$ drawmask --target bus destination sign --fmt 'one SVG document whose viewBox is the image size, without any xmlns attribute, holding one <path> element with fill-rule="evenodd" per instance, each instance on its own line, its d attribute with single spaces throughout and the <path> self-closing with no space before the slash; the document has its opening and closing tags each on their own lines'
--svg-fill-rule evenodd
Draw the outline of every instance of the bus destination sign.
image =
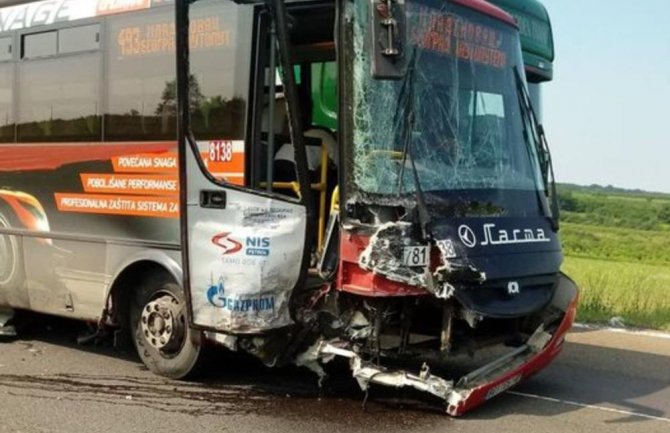
<svg viewBox="0 0 670 433">
<path fill-rule="evenodd" d="M 504 68 L 507 63 L 507 56 L 503 48 L 503 33 L 489 26 L 467 20 L 457 15 L 425 7 L 417 7 L 412 12 L 416 21 L 413 26 L 414 30 L 411 36 L 412 42 L 422 49 L 441 55 L 453 56 L 459 59 L 497 68 Z"/>
</svg>

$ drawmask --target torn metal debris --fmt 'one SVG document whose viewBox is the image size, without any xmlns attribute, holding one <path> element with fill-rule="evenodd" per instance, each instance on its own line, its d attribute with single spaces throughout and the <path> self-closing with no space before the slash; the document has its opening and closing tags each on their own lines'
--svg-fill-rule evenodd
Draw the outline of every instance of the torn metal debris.
<svg viewBox="0 0 670 433">
<path fill-rule="evenodd" d="M 482 390 L 486 390 L 484 399 L 489 399 L 517 384 L 523 377 L 523 367 L 530 365 L 525 363 L 548 347 L 553 336 L 544 330 L 544 326 L 540 325 L 527 343 L 496 359 L 455 381 L 446 379 L 432 374 L 428 364 L 424 362 L 419 373 L 412 373 L 402 370 L 392 370 L 366 360 L 356 351 L 343 341 L 320 341 L 299 357 L 296 364 L 306 366 L 319 374 L 320 382 L 326 375 L 316 361 L 328 362 L 337 357 L 348 359 L 352 374 L 364 392 L 373 384 L 396 388 L 411 388 L 431 395 L 443 401 L 449 414 L 455 416 L 462 414 L 465 407 L 472 403 L 468 400 L 477 392 L 479 396 Z"/>
<path fill-rule="evenodd" d="M 427 265 L 421 266 L 414 266 L 403 261 L 404 249 L 412 246 L 421 245 L 422 242 L 416 234 L 416 225 L 408 222 L 400 221 L 386 223 L 380 226 L 370 238 L 369 243 L 360 256 L 358 263 L 360 267 L 390 280 L 425 289 L 439 299 L 446 300 L 452 297 L 456 289 L 450 280 L 455 277 L 460 278 L 466 277 L 477 283 L 486 282 L 486 273 L 478 270 L 473 266 L 460 263 L 452 262 L 452 256 L 444 247 L 445 242 L 435 242 L 439 252 L 440 262 L 432 272 L 429 259 Z M 430 251 L 432 245 L 430 243 L 427 247 Z"/>
</svg>

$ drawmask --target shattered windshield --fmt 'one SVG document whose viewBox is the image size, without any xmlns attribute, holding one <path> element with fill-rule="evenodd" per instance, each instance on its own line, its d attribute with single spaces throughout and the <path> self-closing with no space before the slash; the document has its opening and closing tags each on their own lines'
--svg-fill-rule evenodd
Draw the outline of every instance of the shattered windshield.
<svg viewBox="0 0 670 433">
<path fill-rule="evenodd" d="M 373 79 L 371 71 L 369 1 L 347 2 L 348 35 L 345 39 L 355 56 L 346 65 L 351 68 L 353 77 L 347 114 L 352 128 L 348 135 L 350 141 L 353 190 L 368 195 L 400 195 L 413 193 L 418 186 L 426 193 L 441 193 L 466 190 L 498 190 L 541 191 L 543 185 L 534 145 L 524 137 L 524 119 L 519 103 L 514 68 L 522 71 L 522 61 L 517 32 L 508 25 L 466 8 L 442 0 L 407 0 L 406 5 L 406 41 L 403 54 L 408 62 L 408 73 L 400 80 Z M 418 176 L 419 184 L 413 180 L 411 158 Z"/>
</svg>

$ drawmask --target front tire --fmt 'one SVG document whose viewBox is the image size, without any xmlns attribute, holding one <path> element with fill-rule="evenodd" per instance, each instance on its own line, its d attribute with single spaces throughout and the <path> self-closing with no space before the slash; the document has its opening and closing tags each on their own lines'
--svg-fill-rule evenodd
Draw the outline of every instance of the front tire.
<svg viewBox="0 0 670 433">
<path fill-rule="evenodd" d="M 202 363 L 203 353 L 203 339 L 201 333 L 189 328 L 187 318 L 187 308 L 183 290 L 170 278 L 163 276 L 154 276 L 143 283 L 131 299 L 129 309 L 130 330 L 138 355 L 146 366 L 155 374 L 174 379 L 184 379 L 196 375 Z"/>
</svg>

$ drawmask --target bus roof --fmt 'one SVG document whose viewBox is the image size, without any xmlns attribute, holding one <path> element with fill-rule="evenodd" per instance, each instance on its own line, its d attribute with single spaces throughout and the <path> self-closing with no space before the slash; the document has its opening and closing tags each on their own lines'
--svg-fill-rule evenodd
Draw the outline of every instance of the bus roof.
<svg viewBox="0 0 670 433">
<path fill-rule="evenodd" d="M 545 7 L 537 0 L 487 0 L 503 8 L 516 18 L 519 25 L 525 65 L 531 79 L 538 81 L 547 81 L 553 79 L 553 63 L 555 56 L 552 28 L 549 15 Z"/>
<path fill-rule="evenodd" d="M 95 17 L 141 10 L 174 2 L 174 0 L 130 0 L 113 2 L 109 0 L 74 0 L 60 1 L 48 0 L 25 2 L 27 1 L 0 0 L 0 32 L 20 30 L 28 28 Z"/>
<path fill-rule="evenodd" d="M 6 7 L 13 6 L 19 4 L 23 4 L 28 3 L 35 0 L 0 0 L 0 8 L 2 7 Z"/>
<path fill-rule="evenodd" d="M 480 12 L 507 23 L 517 28 L 517 23 L 513 16 L 496 6 L 484 0 L 452 0 L 453 2 L 458 4 Z"/>
</svg>

